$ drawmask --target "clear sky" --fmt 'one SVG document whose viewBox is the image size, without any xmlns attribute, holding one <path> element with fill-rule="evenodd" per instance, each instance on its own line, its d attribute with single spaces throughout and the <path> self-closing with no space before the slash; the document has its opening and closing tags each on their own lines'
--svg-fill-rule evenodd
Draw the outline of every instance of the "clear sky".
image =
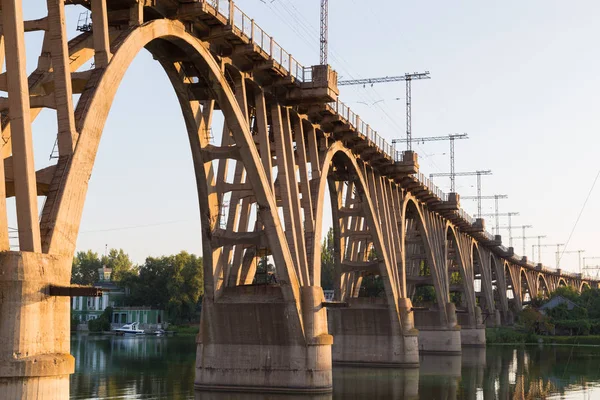
<svg viewBox="0 0 600 400">
<path fill-rule="evenodd" d="M 512 225 L 533 225 L 526 235 L 547 235 L 546 244 L 566 243 L 600 167 L 599 159 L 600 53 L 598 49 L 600 5 L 597 1 L 512 0 L 496 3 L 467 0 L 459 2 L 433 1 L 429 2 L 330 0 L 330 63 L 343 79 L 378 77 L 430 70 L 432 80 L 413 82 L 413 133 L 415 137 L 467 132 L 470 139 L 456 142 L 456 171 L 491 169 L 494 175 L 483 178 L 483 195 L 507 194 L 509 199 L 501 201 L 501 212 L 521 212 Z M 201 255 L 199 213 L 191 157 L 179 105 L 164 73 L 147 52 L 141 53 L 126 74 L 109 117 L 91 180 L 77 247 L 103 252 L 105 245 L 124 249 L 139 263 L 147 256 L 187 250 Z M 319 0 L 240 0 L 235 2 L 303 65 L 319 64 Z M 405 137 L 405 85 L 401 82 L 367 87 L 341 87 L 340 98 L 388 140 Z M 600 256 L 598 238 L 600 231 L 600 190 L 596 187 L 569 242 L 568 250 L 585 249 L 585 257 Z M 46 166 L 57 133 L 54 112 L 44 112 L 34 124 L 36 167 Z M 449 143 L 437 142 L 416 146 L 423 173 L 449 172 Z M 36 66 L 41 35 L 27 34 L 29 72 Z M 457 190 L 462 196 L 476 195 L 475 177 L 457 178 Z M 32 6 L 25 0 L 25 17 L 29 19 L 43 17 L 42 1 Z M 68 6 L 69 32 L 74 35 L 80 8 Z M 562 268 L 577 271 L 577 254 L 564 254 Z M 548 266 L 555 266 L 555 247 L 542 250 L 542 259 Z M 476 214 L 476 202 L 463 199 L 462 206 L 472 214 Z M 435 180 L 445 192 L 450 188 L 447 177 Z M 484 202 L 484 212 L 493 212 L 493 201 Z M 523 253 L 520 239 L 514 242 L 516 253 Z M 530 258 L 532 240 L 528 240 L 527 254 Z M 504 231 L 504 244 L 508 245 L 508 234 Z M 600 264 L 600 260 L 589 260 L 588 264 Z"/>
</svg>

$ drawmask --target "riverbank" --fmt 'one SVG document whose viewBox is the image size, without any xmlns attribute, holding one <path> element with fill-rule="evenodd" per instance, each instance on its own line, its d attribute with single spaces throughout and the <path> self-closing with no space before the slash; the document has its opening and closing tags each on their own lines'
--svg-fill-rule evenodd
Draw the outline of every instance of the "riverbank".
<svg viewBox="0 0 600 400">
<path fill-rule="evenodd" d="M 600 346 L 600 335 L 576 336 L 560 336 L 538 335 L 524 333 L 508 327 L 503 327 L 499 328 L 486 328 L 486 340 L 487 344 L 537 344 L 541 343 L 546 344 L 571 345 L 589 345 Z"/>
</svg>

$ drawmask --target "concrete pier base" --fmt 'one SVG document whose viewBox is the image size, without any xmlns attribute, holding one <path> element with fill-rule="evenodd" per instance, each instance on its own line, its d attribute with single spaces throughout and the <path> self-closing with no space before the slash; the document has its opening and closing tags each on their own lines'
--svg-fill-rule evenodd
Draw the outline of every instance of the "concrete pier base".
<svg viewBox="0 0 600 400">
<path fill-rule="evenodd" d="M 502 323 L 501 314 L 499 310 L 495 310 L 492 314 L 487 316 L 485 323 L 486 327 L 492 328 L 493 327 L 498 327 L 502 325 Z"/>
<path fill-rule="evenodd" d="M 461 339 L 461 345 L 468 347 L 486 347 L 486 336 L 485 327 L 470 328 L 468 327 L 461 327 L 460 333 Z"/>
<path fill-rule="evenodd" d="M 423 353 L 438 354 L 455 354 L 457 355 L 461 353 L 461 331 L 459 327 L 450 329 L 448 328 L 419 328 L 419 351 Z"/>
<path fill-rule="evenodd" d="M 74 372 L 74 360 L 70 353 L 70 298 L 49 296 L 49 285 L 69 286 L 72 258 L 60 258 L 44 254 L 21 252 L 0 252 L 0 397 L 8 399 L 42 399 L 49 400 L 69 398 L 69 375 Z"/>
<path fill-rule="evenodd" d="M 225 289 L 218 302 L 206 301 L 203 307 L 200 331 L 197 340 L 196 372 L 195 385 L 197 390 L 274 393 L 326 393 L 332 391 L 331 346 L 334 339 L 327 332 L 326 310 L 322 306 L 324 299 L 321 287 L 304 287 L 301 292 L 302 302 L 302 322 L 298 317 L 296 304 L 284 301 L 281 286 L 240 286 Z"/>
<path fill-rule="evenodd" d="M 446 304 L 446 312 L 449 322 L 442 322 L 442 317 L 439 310 L 419 310 L 414 312 L 415 326 L 419 332 L 419 352 L 422 353 L 455 355 L 461 353 L 461 328 L 457 325 L 456 309 L 453 303 Z"/>
<path fill-rule="evenodd" d="M 458 322 L 461 327 L 461 345 L 467 347 L 485 347 L 486 342 L 485 327 L 483 320 L 481 308 L 477 306 L 475 309 L 475 315 L 471 315 L 467 313 L 458 314 Z"/>
<path fill-rule="evenodd" d="M 418 332 L 413 328 L 412 319 L 404 318 L 404 331 L 401 331 L 397 313 L 389 308 L 385 298 L 353 298 L 348 300 L 349 308 L 333 308 L 328 310 L 328 318 L 330 330 L 334 338 L 333 353 L 333 363 L 342 365 L 378 367 L 395 367 L 418 368 Z M 406 314 L 403 309 L 411 310 L 406 305 L 401 308 L 401 313 Z"/>
</svg>

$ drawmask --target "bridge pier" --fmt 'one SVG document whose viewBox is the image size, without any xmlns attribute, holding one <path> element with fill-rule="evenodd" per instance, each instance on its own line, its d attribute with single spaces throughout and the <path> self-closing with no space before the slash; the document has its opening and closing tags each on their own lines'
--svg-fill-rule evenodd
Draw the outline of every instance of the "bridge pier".
<svg viewBox="0 0 600 400">
<path fill-rule="evenodd" d="M 467 313 L 459 315 L 458 321 L 461 327 L 461 346 L 472 347 L 485 347 L 486 342 L 485 339 L 485 326 L 483 323 L 481 308 L 477 306 L 475 309 L 475 315 L 473 316 Z"/>
<path fill-rule="evenodd" d="M 399 317 L 395 309 L 391 310 L 385 298 L 356 297 L 348 299 L 349 308 L 328 308 L 328 319 L 331 332 L 334 338 L 333 353 L 333 363 L 342 365 L 380 367 L 402 367 L 415 368 L 419 366 L 418 355 L 418 335 L 409 312 L 412 307 L 410 299 L 400 299 L 400 316 L 403 325 L 400 324 Z"/>
<path fill-rule="evenodd" d="M 321 304 L 325 301 L 321 287 L 301 287 L 303 323 L 290 316 L 297 315 L 296 304 L 284 301 L 281 287 L 271 285 L 227 287 L 217 301 L 207 300 L 203 305 L 200 332 L 197 339 L 197 350 L 195 387 L 199 390 L 217 391 L 303 393 L 326 393 L 332 391 L 331 346 L 334 339 L 327 332 L 326 310 Z"/>
<path fill-rule="evenodd" d="M 485 323 L 486 327 L 491 328 L 498 327 L 502 326 L 502 316 L 500 310 L 494 310 L 493 312 L 488 315 L 485 321 Z"/>
<path fill-rule="evenodd" d="M 442 321 L 442 315 L 438 310 L 415 311 L 415 326 L 419 331 L 418 339 L 419 341 L 419 353 L 461 354 L 461 329 L 457 321 L 456 308 L 454 303 L 448 302 L 446 306 L 447 323 Z"/>
<path fill-rule="evenodd" d="M 0 257 L 0 391 L 0 397 L 10 399 L 43 399 L 48 400 L 69 398 L 69 375 L 74 372 L 74 359 L 70 354 L 70 297 L 56 297 L 49 294 L 49 285 L 66 286 L 70 284 L 72 258 L 61 258 L 45 254 L 26 252 L 1 252 Z"/>
</svg>

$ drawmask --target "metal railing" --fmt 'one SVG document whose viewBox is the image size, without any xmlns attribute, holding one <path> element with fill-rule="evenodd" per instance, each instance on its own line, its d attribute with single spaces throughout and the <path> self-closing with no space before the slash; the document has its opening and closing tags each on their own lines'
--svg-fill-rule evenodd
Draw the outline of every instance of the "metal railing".
<svg viewBox="0 0 600 400">
<path fill-rule="evenodd" d="M 286 51 L 269 35 L 261 28 L 231 0 L 204 0 L 207 5 L 214 9 L 214 15 L 220 15 L 227 18 L 229 25 L 234 29 L 239 31 L 240 36 L 247 38 L 249 42 L 255 44 L 285 71 L 296 79 L 301 82 L 311 82 L 313 74 L 312 67 L 306 67 L 302 65 Z"/>
<path fill-rule="evenodd" d="M 460 208 L 458 211 L 458 215 L 465 220 L 471 224 L 471 225 L 474 224 L 475 220 L 474 218 L 467 213 L 464 209 Z"/>
</svg>

